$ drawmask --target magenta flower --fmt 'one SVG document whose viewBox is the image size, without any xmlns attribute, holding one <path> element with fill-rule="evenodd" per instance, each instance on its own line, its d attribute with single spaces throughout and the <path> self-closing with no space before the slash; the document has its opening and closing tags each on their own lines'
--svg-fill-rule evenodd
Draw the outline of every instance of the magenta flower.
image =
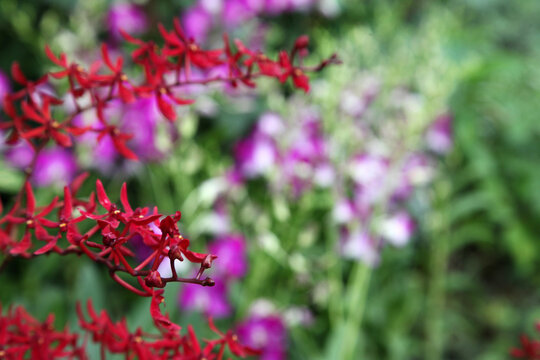
<svg viewBox="0 0 540 360">
<path fill-rule="evenodd" d="M 237 166 L 241 174 L 248 178 L 253 178 L 268 173 L 276 164 L 278 156 L 277 148 L 275 142 L 270 138 L 255 131 L 248 137 L 239 141 L 235 147 L 235 156 Z"/>
<path fill-rule="evenodd" d="M 54 184 L 60 187 L 69 184 L 74 178 L 78 168 L 75 156 L 69 150 L 58 147 L 42 150 L 37 157 L 32 177 L 32 181 L 38 186 L 48 186 Z"/>
<path fill-rule="evenodd" d="M 225 25 L 230 27 L 235 26 L 254 17 L 255 15 L 251 8 L 248 5 L 246 0 L 229 0 L 225 2 L 223 9 L 223 14 L 222 14 Z"/>
<path fill-rule="evenodd" d="M 157 147 L 156 143 L 157 131 L 157 127 L 160 117 L 155 98 L 141 98 L 130 104 L 124 104 L 119 101 L 112 101 L 109 106 L 105 109 L 105 113 L 108 118 L 116 119 L 117 125 L 121 132 L 131 134 L 132 138 L 127 141 L 127 146 L 143 161 L 149 161 L 161 158 L 163 154 Z M 112 139 L 109 135 L 104 136 L 98 143 L 98 136 L 96 132 L 88 132 L 79 137 L 79 144 L 83 144 L 91 149 L 92 157 L 89 159 L 96 168 L 105 173 L 110 173 L 118 164 L 116 163 L 124 158 L 116 149 Z M 76 126 L 89 126 L 97 130 L 102 129 L 103 125 L 99 122 L 97 118 L 91 114 L 88 116 L 78 116 L 75 120 Z"/>
<path fill-rule="evenodd" d="M 182 23 L 185 31 L 188 36 L 193 38 L 199 42 L 204 42 L 212 26 L 212 15 L 208 12 L 204 6 L 197 5 L 187 10 L 184 14 Z"/>
<path fill-rule="evenodd" d="M 236 278 L 244 276 L 247 270 L 246 249 L 246 245 L 244 237 L 240 235 L 225 235 L 218 238 L 208 246 L 210 253 L 217 255 L 219 260 L 214 263 L 215 272 L 220 276 Z"/>
<path fill-rule="evenodd" d="M 386 241 L 395 246 L 401 247 L 407 244 L 412 236 L 415 228 L 415 225 L 413 220 L 407 212 L 403 211 L 383 220 L 381 226 L 380 230 L 381 234 Z"/>
<path fill-rule="evenodd" d="M 0 110 L 3 106 L 3 100 L 5 95 L 10 93 L 11 92 L 11 88 L 9 79 L 7 75 L 1 71 L 0 72 Z"/>
<path fill-rule="evenodd" d="M 10 165 L 20 169 L 24 169 L 28 167 L 31 163 L 34 156 L 34 151 L 32 147 L 24 140 L 20 140 L 16 145 L 7 147 L 5 153 L 5 158 Z"/>
<path fill-rule="evenodd" d="M 449 114 L 444 114 L 439 116 L 438 116 L 436 120 L 432 123 L 426 134 L 426 141 L 429 148 L 435 152 L 439 154 L 445 154 L 451 150 L 453 146 L 452 123 L 453 117 Z"/>
<path fill-rule="evenodd" d="M 199 311 L 208 316 L 219 318 L 225 317 L 231 314 L 232 308 L 228 302 L 226 280 L 214 278 L 215 282 L 215 286 L 211 287 L 204 287 L 192 284 L 186 284 L 182 289 L 179 300 L 180 308 L 191 311 Z"/>
<path fill-rule="evenodd" d="M 286 359 L 287 339 L 287 333 L 285 325 L 282 319 L 276 315 L 252 315 L 238 326 L 237 332 L 238 336 L 243 343 L 254 348 L 262 350 L 260 360 L 279 360 Z"/>
<path fill-rule="evenodd" d="M 107 16 L 107 25 L 112 35 L 116 40 L 121 38 L 120 30 L 122 30 L 129 34 L 133 35 L 143 33 L 147 28 L 147 19 L 145 14 L 140 8 L 135 5 L 124 3 L 112 5 Z"/>
<path fill-rule="evenodd" d="M 163 154 L 158 150 L 156 144 L 157 129 L 157 124 L 160 118 L 160 114 L 156 102 L 155 98 L 141 98 L 133 103 L 127 105 L 123 108 L 121 131 L 132 134 L 133 138 L 127 142 L 128 145 L 137 155 L 141 160 L 155 160 L 161 158 Z"/>
</svg>

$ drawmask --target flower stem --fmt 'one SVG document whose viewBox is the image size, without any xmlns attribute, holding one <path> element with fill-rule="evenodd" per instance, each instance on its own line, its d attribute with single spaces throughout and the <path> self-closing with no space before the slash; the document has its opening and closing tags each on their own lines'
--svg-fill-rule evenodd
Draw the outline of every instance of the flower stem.
<svg viewBox="0 0 540 360">
<path fill-rule="evenodd" d="M 439 360 L 443 358 L 444 346 L 444 322 L 446 275 L 448 256 L 448 230 L 447 217 L 444 210 L 445 199 L 447 199 L 450 191 L 449 183 L 440 181 L 436 189 L 435 209 L 430 219 L 431 234 L 430 247 L 429 279 L 426 309 L 426 318 L 425 327 L 426 337 L 425 358 L 428 360 Z"/>
<path fill-rule="evenodd" d="M 326 350 L 326 359 L 340 359 L 349 360 L 358 359 L 357 354 L 362 353 L 357 350 L 361 334 L 360 330 L 365 308 L 368 292 L 370 278 L 372 269 L 368 266 L 358 261 L 354 266 L 344 299 L 345 305 L 344 313 L 337 325 L 334 329 Z"/>
<path fill-rule="evenodd" d="M 367 297 L 371 272 L 371 268 L 363 263 L 359 262 L 354 265 L 352 276 L 351 284 L 346 295 L 346 316 L 345 329 L 343 341 L 343 360 L 359 358 L 355 354 L 355 349 L 357 348 L 361 333 L 361 325 L 364 313 Z"/>
</svg>

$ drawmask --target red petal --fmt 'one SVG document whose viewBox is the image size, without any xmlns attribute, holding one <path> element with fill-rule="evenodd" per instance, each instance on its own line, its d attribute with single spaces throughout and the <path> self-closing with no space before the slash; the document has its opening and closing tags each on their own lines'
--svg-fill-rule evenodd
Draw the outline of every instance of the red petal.
<svg viewBox="0 0 540 360">
<path fill-rule="evenodd" d="M 96 182 L 96 187 L 98 199 L 99 203 L 108 211 L 110 210 L 112 204 L 105 191 L 102 183 L 101 180 L 97 179 Z"/>
<path fill-rule="evenodd" d="M 67 70 L 63 70 L 61 71 L 55 72 L 51 72 L 50 74 L 53 78 L 57 79 L 61 79 L 65 77 L 69 74 L 69 71 Z"/>
<path fill-rule="evenodd" d="M 139 160 L 138 159 L 137 155 L 130 150 L 125 144 L 125 141 L 123 140 L 118 136 L 113 136 L 112 139 L 116 150 L 123 156 L 128 159 L 137 160 Z"/>
<path fill-rule="evenodd" d="M 50 239 L 50 240 L 46 245 L 34 252 L 35 255 L 40 255 L 49 252 L 55 246 L 56 246 L 58 238 L 59 237 L 55 236 Z"/>
<path fill-rule="evenodd" d="M 72 200 L 71 193 L 68 186 L 64 186 L 64 202 L 62 210 L 62 216 L 66 219 L 70 219 L 72 216 Z"/>
<path fill-rule="evenodd" d="M 34 214 L 35 208 L 35 198 L 30 184 L 27 180 L 25 183 L 26 201 L 26 212 L 29 214 Z"/>
<path fill-rule="evenodd" d="M 181 26 L 180 21 L 178 18 L 174 18 L 173 22 L 175 30 L 181 39 L 185 42 L 187 42 L 187 39 Z"/>
<path fill-rule="evenodd" d="M 30 139 L 35 137 L 39 137 L 43 135 L 45 131 L 45 126 L 40 126 L 29 131 L 21 134 L 22 137 L 26 139 Z"/>
<path fill-rule="evenodd" d="M 309 83 L 309 79 L 306 75 L 302 74 L 298 76 L 293 76 L 293 81 L 295 86 L 302 89 L 306 92 L 309 92 L 310 87 Z"/>
<path fill-rule="evenodd" d="M 88 172 L 84 172 L 75 178 L 70 185 L 70 186 L 73 196 L 76 194 L 82 185 L 83 183 L 89 175 L 89 173 Z"/>
<path fill-rule="evenodd" d="M 122 205 L 124 209 L 127 213 L 133 213 L 133 211 L 129 203 L 127 193 L 127 187 L 125 182 L 124 182 L 121 189 L 121 193 L 120 197 Z"/>
<path fill-rule="evenodd" d="M 124 103 L 130 103 L 134 101 L 135 99 L 135 97 L 133 93 L 126 87 L 121 82 L 118 83 L 119 93 L 121 98 Z"/>
<path fill-rule="evenodd" d="M 26 85 L 28 81 L 22 72 L 18 63 L 16 62 L 15 61 L 12 65 L 11 70 L 12 75 L 15 81 L 22 85 Z"/>
<path fill-rule="evenodd" d="M 26 117 L 42 124 L 45 124 L 48 120 L 43 118 L 45 117 L 39 115 L 26 101 L 21 102 L 21 107 L 23 112 Z"/>
<path fill-rule="evenodd" d="M 292 66 L 290 62 L 289 56 L 285 51 L 281 51 L 279 54 L 279 63 L 281 67 L 285 70 L 288 70 L 292 68 Z"/>
<path fill-rule="evenodd" d="M 111 71 L 116 72 L 117 70 L 111 61 L 108 53 L 108 49 L 106 44 L 104 42 L 101 47 L 102 56 L 105 63 L 109 68 Z"/>
<path fill-rule="evenodd" d="M 45 45 L 45 52 L 47 56 L 52 62 L 61 67 L 67 67 L 67 63 L 64 56 L 61 55 L 63 61 L 62 61 L 57 57 L 54 54 L 51 50 L 48 45 Z"/>
<path fill-rule="evenodd" d="M 123 30 L 121 29 L 119 29 L 120 33 L 125 40 L 133 44 L 140 45 L 146 45 L 144 44 L 146 43 L 139 39 L 137 39 L 133 37 Z"/>
<path fill-rule="evenodd" d="M 43 217 L 49 214 L 55 207 L 58 200 L 58 198 L 56 195 L 55 197 L 50 204 L 39 213 L 36 217 L 39 218 Z"/>
<path fill-rule="evenodd" d="M 69 136 L 58 131 L 52 131 L 51 134 L 57 144 L 64 147 L 70 147 L 72 146 L 72 142 Z"/>
<path fill-rule="evenodd" d="M 162 96 L 158 95 L 157 98 L 158 106 L 161 112 L 169 121 L 173 122 L 176 118 L 176 114 L 172 105 L 162 98 Z"/>
<path fill-rule="evenodd" d="M 190 105 L 194 103 L 196 101 L 192 99 L 183 99 L 172 96 L 170 97 L 176 104 L 181 105 Z"/>
<path fill-rule="evenodd" d="M 71 134 L 75 136 L 79 136 L 84 134 L 85 133 L 89 130 L 90 130 L 90 127 L 81 127 L 83 128 L 77 127 L 65 127 L 65 130 Z"/>
<path fill-rule="evenodd" d="M 23 238 L 16 246 L 11 249 L 10 254 L 13 255 L 18 255 L 26 252 L 31 246 L 32 245 L 31 240 L 31 236 L 29 232 L 26 232 Z"/>
</svg>

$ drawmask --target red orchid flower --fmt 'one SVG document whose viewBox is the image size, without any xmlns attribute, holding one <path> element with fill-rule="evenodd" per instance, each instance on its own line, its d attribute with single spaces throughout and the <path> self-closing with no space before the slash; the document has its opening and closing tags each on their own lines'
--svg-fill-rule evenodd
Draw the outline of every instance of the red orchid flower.
<svg viewBox="0 0 540 360">
<path fill-rule="evenodd" d="M 121 98 L 124 103 L 130 103 L 134 101 L 135 97 L 133 91 L 129 89 L 129 87 L 125 86 L 125 83 L 130 83 L 127 77 L 122 71 L 123 63 L 123 59 L 120 55 L 116 60 L 115 65 L 110 58 L 107 46 L 104 42 L 101 49 L 102 51 L 102 56 L 106 66 L 114 73 L 110 75 L 95 75 L 94 78 L 96 80 L 107 84 L 112 88 L 116 85 L 118 88 L 118 92 Z"/>
<path fill-rule="evenodd" d="M 291 63 L 289 56 L 286 52 L 282 51 L 279 55 L 279 63 L 283 71 L 279 79 L 282 83 L 286 81 L 292 75 L 294 85 L 298 88 L 302 89 L 306 92 L 308 92 L 310 88 L 309 83 L 309 79 L 300 67 L 294 67 Z"/>
<path fill-rule="evenodd" d="M 21 135 L 24 139 L 39 138 L 53 138 L 56 143 L 61 146 L 66 147 L 72 146 L 71 138 L 59 130 L 66 131 L 74 135 L 81 135 L 89 129 L 69 126 L 65 123 L 59 123 L 51 117 L 50 106 L 50 98 L 45 98 L 42 102 L 42 106 L 38 108 L 35 108 L 24 100 L 22 103 L 22 110 L 26 118 L 35 121 L 41 125 L 23 133 Z"/>
</svg>

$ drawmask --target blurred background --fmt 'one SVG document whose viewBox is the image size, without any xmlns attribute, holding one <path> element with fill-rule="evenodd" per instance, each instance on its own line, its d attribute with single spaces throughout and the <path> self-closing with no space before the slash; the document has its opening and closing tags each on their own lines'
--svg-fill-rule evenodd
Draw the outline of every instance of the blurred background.
<svg viewBox="0 0 540 360">
<path fill-rule="evenodd" d="M 171 127 L 148 98 L 129 105 L 115 104 L 108 110 L 119 126 L 135 135 L 128 144 L 143 161 L 137 163 L 121 158 L 107 139 L 84 138 L 74 149 L 47 148 L 38 159 L 33 180 L 42 203 L 61 193 L 64 185 L 84 170 L 102 179 L 112 198 L 127 180 L 131 204 L 159 207 L 162 212 L 182 211 L 181 229 L 196 252 L 208 249 L 220 257 L 211 273 L 218 284 L 212 289 L 171 283 L 166 288 L 167 310 L 179 325 L 193 324 L 202 334 L 207 334 L 206 315 L 214 315 L 220 327 L 235 329 L 244 342 L 263 348 L 263 359 L 505 359 L 521 333 L 532 333 L 540 314 L 540 166 L 540 65 L 540 1 L 469 0 L 431 1 L 395 0 L 256 0 L 136 1 L 1 0 L 0 5 L 0 95 L 19 88 L 8 71 L 15 60 L 32 80 L 53 68 L 42 50 L 46 44 L 85 65 L 100 57 L 99 43 L 106 42 L 115 54 L 129 54 L 131 48 L 120 37 L 119 28 L 135 36 L 159 41 L 158 22 L 171 29 L 173 17 L 180 17 L 185 30 L 206 48 L 220 47 L 222 32 L 275 56 L 303 33 L 311 38 L 308 64 L 315 64 L 336 51 L 344 63 L 311 76 L 311 91 L 306 94 L 274 81 L 262 81 L 255 90 L 218 86 L 185 89 L 186 95 L 198 99 L 194 106 L 178 108 L 179 120 Z M 82 258 L 43 256 L 29 261 L 14 259 L 0 273 L 0 304 L 23 304 L 42 321 L 50 311 L 56 313 L 56 325 L 77 328 L 74 301 L 92 297 L 97 309 L 108 308 L 115 317 L 127 316 L 129 326 L 151 326 L 147 299 L 141 299 L 113 283 L 105 269 Z M 0 193 L 5 206 L 20 187 L 33 151 L 23 143 L 9 147 L 1 142 Z M 42 85 L 46 90 L 64 92 L 60 82 Z M 90 124 L 96 115 L 86 113 L 79 121 Z M 127 72 L 136 78 L 138 71 L 128 61 Z M 186 275 L 194 271 L 179 263 L 178 271 Z M 92 179 L 80 193 L 92 192 Z"/>
</svg>

